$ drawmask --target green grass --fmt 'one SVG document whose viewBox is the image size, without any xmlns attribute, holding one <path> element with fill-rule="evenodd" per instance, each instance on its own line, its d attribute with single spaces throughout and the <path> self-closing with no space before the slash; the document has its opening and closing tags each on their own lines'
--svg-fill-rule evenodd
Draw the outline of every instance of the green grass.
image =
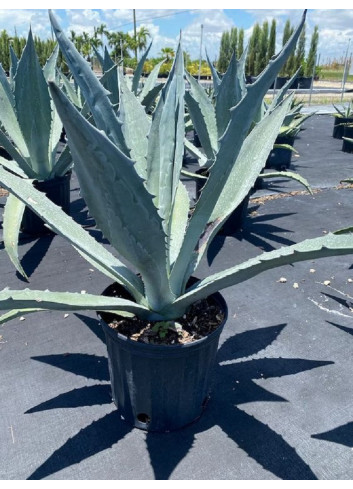
<svg viewBox="0 0 353 489">
<path fill-rule="evenodd" d="M 343 70 L 330 70 L 320 69 L 319 78 L 323 81 L 342 81 L 343 75 Z M 353 75 L 348 75 L 347 81 L 352 82 L 353 82 Z"/>
</svg>

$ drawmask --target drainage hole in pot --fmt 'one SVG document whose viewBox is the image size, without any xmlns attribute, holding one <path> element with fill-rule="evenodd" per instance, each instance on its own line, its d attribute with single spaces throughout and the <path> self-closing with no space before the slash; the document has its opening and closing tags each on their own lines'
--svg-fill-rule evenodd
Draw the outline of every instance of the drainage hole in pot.
<svg viewBox="0 0 353 489">
<path fill-rule="evenodd" d="M 148 424 L 150 423 L 150 418 L 147 414 L 143 413 L 139 413 L 137 416 L 137 420 L 142 423 L 147 425 Z"/>
</svg>

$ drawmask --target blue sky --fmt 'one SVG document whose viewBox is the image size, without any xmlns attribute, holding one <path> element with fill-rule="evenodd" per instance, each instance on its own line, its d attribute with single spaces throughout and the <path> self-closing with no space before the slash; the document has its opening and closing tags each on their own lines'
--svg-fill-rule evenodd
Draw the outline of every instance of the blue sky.
<svg viewBox="0 0 353 489">
<path fill-rule="evenodd" d="M 188 51 L 193 59 L 199 58 L 201 26 L 203 24 L 203 48 L 207 50 L 211 59 L 215 59 L 218 53 L 220 40 L 223 31 L 235 26 L 244 28 L 246 41 L 249 37 L 254 23 L 275 18 L 277 22 L 277 47 L 280 47 L 283 26 L 288 18 L 296 26 L 302 13 L 301 2 L 297 0 L 298 10 L 278 8 L 279 2 L 268 2 L 275 7 L 266 9 L 253 8 L 243 9 L 201 9 L 196 2 L 179 1 L 178 9 L 138 8 L 139 4 L 145 6 L 147 2 L 134 1 L 137 24 L 137 28 L 142 25 L 146 26 L 152 35 L 153 43 L 151 55 L 155 57 L 164 46 L 175 47 L 181 29 L 184 49 Z M 353 49 L 353 9 L 323 9 L 313 8 L 308 10 L 307 23 L 307 48 L 309 47 L 310 37 L 314 25 L 319 25 L 320 38 L 319 49 L 321 61 L 344 56 L 349 45 L 349 54 Z M 98 4 L 88 0 L 84 2 L 60 2 L 57 9 L 54 1 L 48 5 L 55 11 L 64 29 L 68 31 L 72 29 L 79 33 L 83 31 L 93 32 L 93 27 L 105 23 L 109 30 L 121 30 L 132 33 L 133 29 L 133 9 L 112 9 L 108 7 L 102 9 L 88 8 Z M 44 38 L 50 36 L 50 27 L 46 8 L 41 8 L 45 2 L 31 2 L 32 9 L 23 9 L 15 2 L 14 9 L 0 9 L 0 28 L 14 34 L 15 27 L 19 35 L 27 35 L 30 23 L 34 33 Z M 250 0 L 246 3 L 250 8 L 257 3 Z M 148 2 L 149 6 L 159 5 L 159 2 Z M 101 6 L 108 5 L 103 0 Z M 308 2 L 314 7 L 316 2 Z M 228 2 L 221 2 L 225 7 Z"/>
</svg>

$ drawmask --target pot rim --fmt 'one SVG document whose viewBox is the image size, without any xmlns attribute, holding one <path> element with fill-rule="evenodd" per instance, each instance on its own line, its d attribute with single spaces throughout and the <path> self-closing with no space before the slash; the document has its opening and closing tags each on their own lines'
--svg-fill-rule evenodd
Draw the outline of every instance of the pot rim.
<svg viewBox="0 0 353 489">
<path fill-rule="evenodd" d="M 116 339 L 124 344 L 131 346 L 136 344 L 136 348 L 143 349 L 150 351 L 169 350 L 170 352 L 174 351 L 175 352 L 191 348 L 195 348 L 202 347 L 205 342 L 212 341 L 213 338 L 220 335 L 228 318 L 228 307 L 224 298 L 220 292 L 216 292 L 208 296 L 218 302 L 224 314 L 223 320 L 217 328 L 209 334 L 199 339 L 183 344 L 177 344 L 173 345 L 163 344 L 156 345 L 156 344 L 145 343 L 133 340 L 115 330 L 108 325 L 106 321 L 102 318 L 101 311 L 96 311 L 100 323 L 105 331 L 114 339 Z M 103 295 L 110 286 L 109 286 L 101 293 Z M 121 286 L 125 290 L 120 284 L 117 285 Z"/>
</svg>

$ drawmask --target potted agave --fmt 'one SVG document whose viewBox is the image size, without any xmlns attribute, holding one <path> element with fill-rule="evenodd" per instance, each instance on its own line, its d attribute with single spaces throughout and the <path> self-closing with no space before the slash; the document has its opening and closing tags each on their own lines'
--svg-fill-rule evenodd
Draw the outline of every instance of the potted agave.
<svg viewBox="0 0 353 489">
<path fill-rule="evenodd" d="M 58 144 L 63 127 L 48 90 L 47 80 L 55 78 L 56 63 L 58 54 L 58 46 L 53 52 L 42 70 L 36 53 L 31 30 L 30 30 L 25 48 L 19 61 L 11 49 L 11 68 L 9 81 L 0 64 L 0 144 L 7 153 L 7 157 L 0 156 L 0 166 L 9 170 L 47 194 L 49 198 L 59 205 L 68 213 L 70 204 L 70 183 L 72 160 L 67 144 Z M 3 226 L 5 246 L 12 260 L 18 264 L 17 255 L 15 250 L 20 229 L 24 232 L 36 236 L 49 232 L 44 222 L 18 199 L 11 194 L 6 201 Z"/>
<path fill-rule="evenodd" d="M 72 73 L 81 89 L 95 121 L 95 126 L 84 118 L 55 83 L 50 82 L 50 91 L 67 133 L 82 194 L 99 228 L 115 250 L 114 255 L 27 181 L 0 167 L 0 183 L 46 221 L 53 230 L 68 240 L 88 262 L 109 277 L 113 284 L 103 293 L 89 294 L 32 290 L 4 290 L 0 292 L 0 309 L 6 311 L 1 321 L 44 310 L 97 310 L 106 336 L 113 397 L 121 416 L 132 425 L 150 431 L 169 431 L 183 427 L 201 415 L 207 403 L 211 375 L 219 337 L 227 315 L 226 305 L 218 294 L 219 290 L 245 281 L 268 269 L 303 260 L 353 252 L 353 236 L 348 233 L 327 235 L 268 252 L 200 280 L 196 278 L 198 265 L 219 228 L 248 193 L 261 170 L 287 112 L 291 99 L 286 99 L 249 132 L 257 111 L 269 86 L 294 47 L 305 18 L 278 56 L 273 60 L 232 110 L 203 191 L 191 214 L 188 193 L 180 178 L 184 146 L 184 67 L 182 50 L 180 45 L 172 68 L 151 119 L 136 97 L 122 83 L 120 99 L 126 110 L 116 109 L 86 61 L 74 49 L 51 13 L 53 29 Z"/>
<path fill-rule="evenodd" d="M 289 168 L 291 163 L 292 153 L 296 151 L 293 146 L 296 138 L 302 128 L 302 124 L 310 117 L 314 114 L 313 113 L 303 114 L 300 113 L 303 104 L 297 104 L 293 103 L 283 122 L 283 124 L 276 139 L 274 146 L 267 159 L 266 164 L 266 168 L 274 168 L 281 171 L 285 171 Z"/>
<path fill-rule="evenodd" d="M 186 73 L 187 80 L 190 85 L 190 89 L 185 95 L 186 105 L 194 127 L 199 135 L 199 139 L 203 152 L 199 150 L 189 141 L 185 139 L 185 145 L 189 152 L 198 159 L 200 168 L 196 173 L 196 201 L 200 198 L 201 193 L 220 147 L 221 141 L 230 119 L 232 107 L 236 106 L 248 91 L 246 83 L 245 66 L 247 51 L 246 49 L 238 61 L 234 53 L 225 74 L 221 77 L 208 58 L 213 80 L 213 89 L 211 93 L 207 93 L 203 88 L 193 77 Z M 220 234 L 229 235 L 242 228 L 247 212 L 250 196 L 256 190 L 262 187 L 263 178 L 285 177 L 296 180 L 308 188 L 308 184 L 305 179 L 293 172 L 272 172 L 270 173 L 260 173 L 253 186 L 223 224 L 219 231 Z M 248 131 L 251 131 L 255 125 L 270 114 L 282 102 L 291 82 L 296 77 L 296 73 L 293 78 L 277 93 L 271 104 L 267 104 L 263 98 Z M 298 112 L 289 110 L 282 124 L 295 123 L 292 121 Z"/>
<path fill-rule="evenodd" d="M 339 108 L 334 105 L 334 107 L 337 111 L 334 116 L 333 138 L 338 139 L 342 139 L 344 130 L 345 124 L 353 123 L 353 100 L 348 103 L 347 106 Z"/>
<path fill-rule="evenodd" d="M 352 153 L 353 153 L 353 123 L 349 124 L 344 125 L 342 149 L 343 152 Z"/>
</svg>

